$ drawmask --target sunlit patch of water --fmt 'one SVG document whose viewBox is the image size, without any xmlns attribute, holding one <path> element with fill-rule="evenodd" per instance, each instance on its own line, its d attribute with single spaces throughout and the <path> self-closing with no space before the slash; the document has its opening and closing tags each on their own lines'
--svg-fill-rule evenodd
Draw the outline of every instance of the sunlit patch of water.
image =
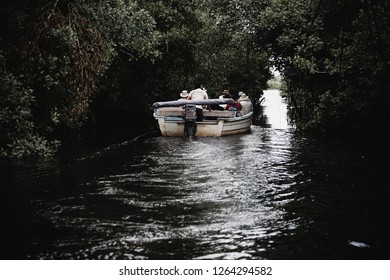
<svg viewBox="0 0 390 280">
<path fill-rule="evenodd" d="M 292 127 L 288 124 L 287 113 L 287 105 L 285 101 L 281 96 L 279 90 L 266 90 L 263 95 L 264 99 L 263 103 L 263 107 L 265 118 L 266 116 L 268 126 L 274 129 L 287 129 Z"/>
</svg>

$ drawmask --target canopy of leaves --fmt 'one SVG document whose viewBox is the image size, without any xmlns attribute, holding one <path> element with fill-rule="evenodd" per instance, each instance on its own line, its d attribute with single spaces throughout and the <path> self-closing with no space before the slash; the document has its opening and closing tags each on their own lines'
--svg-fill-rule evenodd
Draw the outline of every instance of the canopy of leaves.
<svg viewBox="0 0 390 280">
<path fill-rule="evenodd" d="M 5 0 L 0 10 L 0 78 L 2 85 L 0 103 L 0 154 L 7 157 L 46 156 L 54 153 L 58 142 L 69 135 L 77 135 L 94 125 L 113 122 L 116 116 L 131 116 L 141 111 L 148 112 L 153 101 L 176 99 L 183 88 L 189 90 L 200 80 L 208 90 L 210 96 L 215 97 L 225 88 L 235 93 L 241 90 L 258 99 L 271 76 L 269 68 L 274 66 L 282 73 L 291 116 L 298 129 L 329 133 L 363 131 L 368 130 L 373 120 L 388 120 L 389 90 L 390 42 L 389 1 L 295 0 L 218 0 L 214 1 L 202 0 L 137 0 L 38 0 L 13 1 Z"/>
</svg>

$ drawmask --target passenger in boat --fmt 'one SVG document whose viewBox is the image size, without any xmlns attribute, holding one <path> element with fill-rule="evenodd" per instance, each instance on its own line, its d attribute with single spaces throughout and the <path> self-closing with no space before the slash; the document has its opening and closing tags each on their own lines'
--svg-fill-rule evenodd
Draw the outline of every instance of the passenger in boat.
<svg viewBox="0 0 390 280">
<path fill-rule="evenodd" d="M 200 100 L 209 99 L 207 92 L 204 89 L 202 84 L 201 83 L 197 83 L 194 88 L 188 95 L 187 99 L 190 100 Z M 203 107 L 200 105 L 196 105 L 197 122 L 198 121 L 203 121 Z"/>
<path fill-rule="evenodd" d="M 223 90 L 221 94 L 220 94 L 218 98 L 220 99 L 227 98 L 231 98 L 229 91 L 230 90 L 224 89 L 226 90 Z M 226 104 L 222 104 L 224 105 L 219 105 L 219 107 L 221 107 L 224 111 L 226 108 Z M 230 97 L 226 97 L 227 94 Z"/>
<path fill-rule="evenodd" d="M 230 96 L 236 102 L 233 104 L 227 104 L 225 111 L 226 110 L 237 111 L 237 115 L 241 115 L 242 106 L 240 102 L 238 100 L 238 96 L 236 95 L 232 96 L 229 94 L 224 96 L 226 97 L 224 98 L 230 98 L 227 96 Z"/>
<path fill-rule="evenodd" d="M 181 98 L 177 100 L 179 101 L 183 100 L 187 100 L 188 95 L 188 91 L 187 90 L 183 90 L 180 94 L 180 96 Z"/>
<path fill-rule="evenodd" d="M 220 95 L 219 94 L 219 99 L 227 98 L 224 96 L 227 94 L 231 95 L 230 94 L 229 90 L 225 89 L 225 91 L 224 89 Z"/>
<path fill-rule="evenodd" d="M 219 98 L 232 98 L 232 97 L 229 92 L 226 93 L 222 95 L 223 96 Z"/>
<path fill-rule="evenodd" d="M 239 99 L 238 100 L 242 106 L 242 110 L 241 111 L 243 115 L 248 114 L 248 113 L 253 111 L 253 105 L 250 99 L 246 94 L 242 92 L 242 93 Z"/>
</svg>

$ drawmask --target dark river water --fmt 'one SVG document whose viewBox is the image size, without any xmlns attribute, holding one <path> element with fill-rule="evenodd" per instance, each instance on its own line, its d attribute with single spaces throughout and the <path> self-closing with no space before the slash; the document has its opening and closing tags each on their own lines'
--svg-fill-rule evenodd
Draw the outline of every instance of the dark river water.
<svg viewBox="0 0 390 280">
<path fill-rule="evenodd" d="M 156 136 L 136 141 L 127 141 L 92 151 L 84 150 L 43 162 L 2 165 L 0 171 L 1 181 L 1 259 L 273 259 L 388 259 L 390 246 L 389 226 L 390 194 L 389 174 L 379 147 L 360 144 L 304 138 L 296 135 L 288 125 L 285 116 L 286 106 L 276 91 L 268 91 L 265 96 L 264 111 L 268 121 L 266 126 L 252 126 L 250 133 L 218 138 L 165 138 Z"/>
</svg>

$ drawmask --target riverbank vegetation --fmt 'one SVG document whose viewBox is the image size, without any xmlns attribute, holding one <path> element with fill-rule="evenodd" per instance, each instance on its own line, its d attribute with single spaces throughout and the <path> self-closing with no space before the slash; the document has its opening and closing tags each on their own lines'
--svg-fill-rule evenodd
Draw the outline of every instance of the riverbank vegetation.
<svg viewBox="0 0 390 280">
<path fill-rule="evenodd" d="M 0 80 L 2 85 L 0 99 L 0 157 L 52 156 L 64 139 L 83 136 L 99 129 L 130 121 L 135 116 L 150 116 L 150 105 L 153 101 L 176 99 L 183 88 L 190 91 L 195 81 L 202 80 L 213 98 L 226 87 L 235 92 L 241 90 L 258 99 L 271 76 L 270 68 L 275 67 L 282 73 L 292 119 L 299 130 L 328 134 L 364 132 L 370 129 L 374 121 L 388 119 L 390 50 L 389 1 L 340 1 L 234 0 L 197 0 L 189 1 L 167 0 L 112 0 L 108 1 L 70 0 L 11 1 L 4 0 L 0 9 Z"/>
<path fill-rule="evenodd" d="M 269 25 L 271 37 L 267 39 L 271 46 L 275 63 L 283 73 L 291 116 L 298 129 L 329 135 L 355 135 L 371 137 L 372 131 L 379 130 L 386 126 L 389 116 L 387 108 L 390 102 L 390 84 L 388 79 L 390 72 L 390 2 L 366 0 L 356 1 L 342 1 L 338 0 L 322 1 L 272 1 L 267 18 L 273 24 Z M 260 36 L 260 40 L 264 40 L 264 36 Z"/>
</svg>

